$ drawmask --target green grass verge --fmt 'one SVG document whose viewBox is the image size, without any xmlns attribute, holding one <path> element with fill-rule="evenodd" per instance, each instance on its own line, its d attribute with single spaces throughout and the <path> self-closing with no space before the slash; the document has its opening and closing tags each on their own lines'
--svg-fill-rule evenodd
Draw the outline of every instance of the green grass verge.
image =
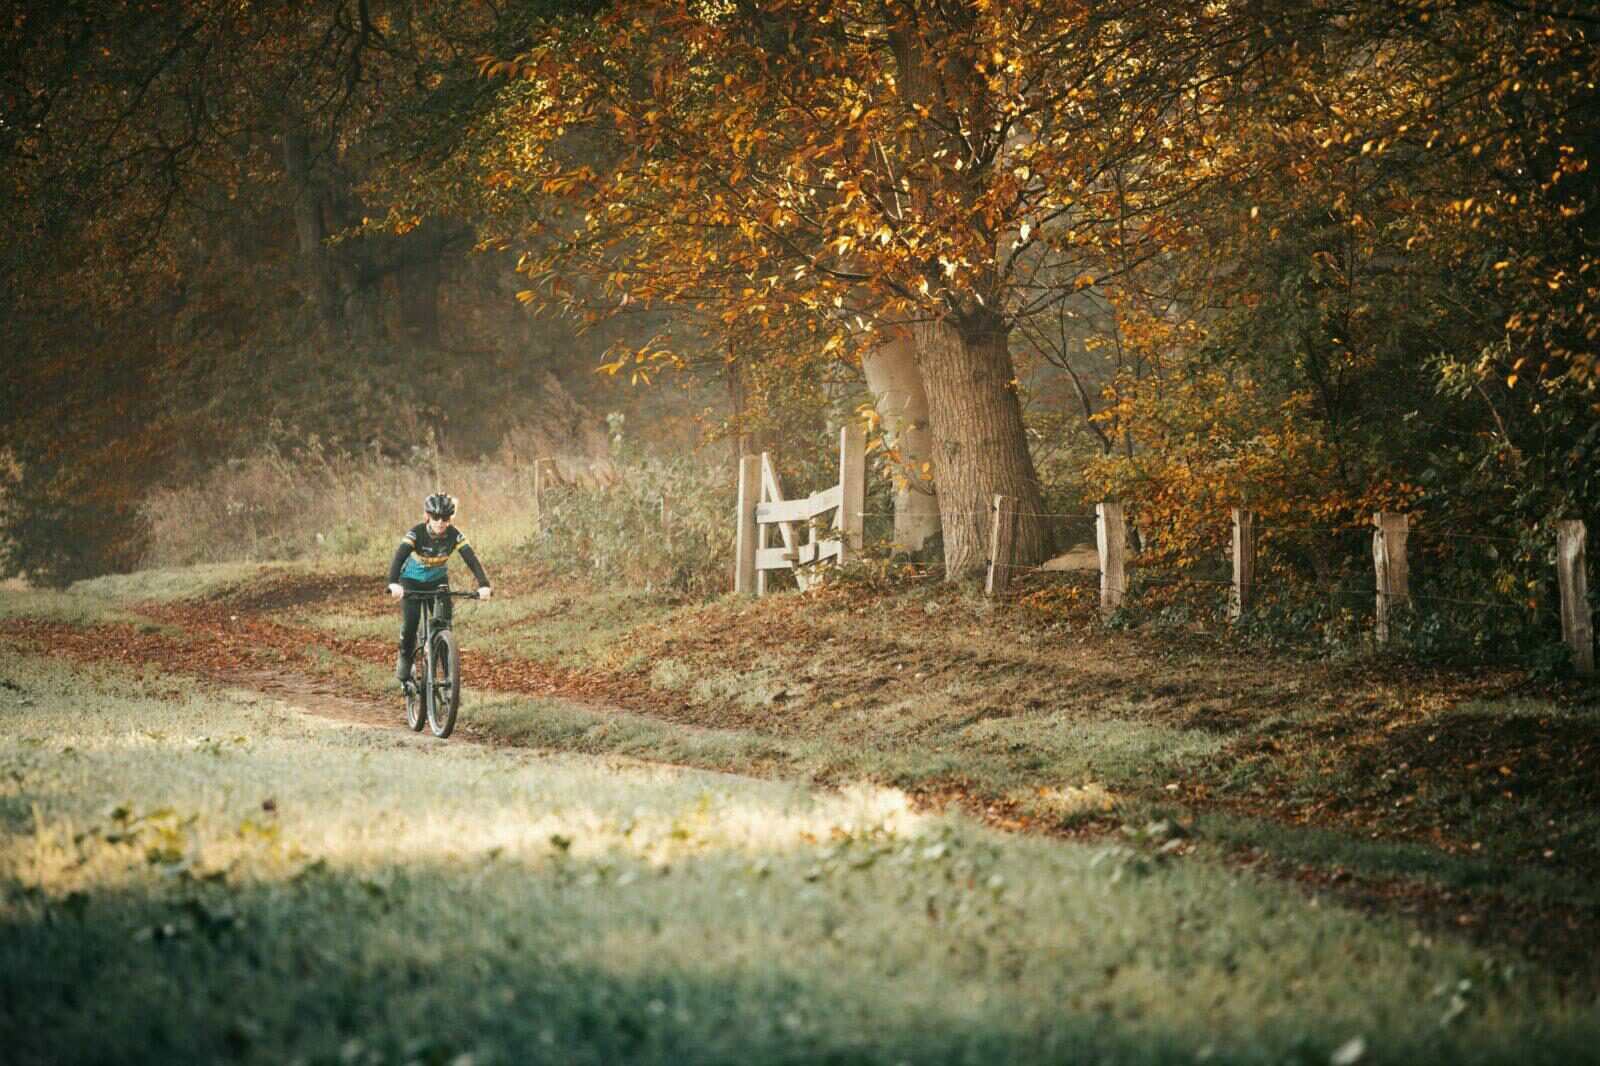
<svg viewBox="0 0 1600 1066">
<path fill-rule="evenodd" d="M 114 574 L 75 583 L 66 592 L 67 598 L 89 601 L 107 601 L 117 604 L 148 602 L 166 602 L 214 595 L 269 576 L 304 572 L 310 564 L 281 564 L 231 562 L 199 565 L 183 569 L 153 569 L 124 574 Z M 331 574 L 335 567 L 324 564 Z"/>
<path fill-rule="evenodd" d="M 17 719 L 0 738 L 0 1044 L 15 1063 L 107 1061 L 406 1062 L 816 1062 L 1321 1062 L 1361 1045 L 1365 1062 L 1571 1062 L 1586 1056 L 1600 1034 L 1595 1005 L 1564 1000 L 1554 980 L 1454 942 L 1423 937 L 1396 920 L 1367 920 L 1207 863 L 1125 846 L 1089 847 L 992 834 L 962 819 L 915 814 L 896 791 L 861 787 L 819 795 L 797 786 L 581 756 L 542 757 L 309 720 L 259 696 L 201 694 L 115 671 L 88 673 L 0 649 L 0 688 Z"/>
<path fill-rule="evenodd" d="M 557 750 L 636 756 L 675 763 L 824 782 L 867 779 L 908 788 L 953 781 L 981 797 L 1003 797 L 1046 826 L 1098 818 L 1135 826 L 1187 813 L 1164 792 L 1164 783 L 1206 782 L 1219 798 L 1246 801 L 1287 794 L 1304 803 L 1348 795 L 1381 809 L 1397 798 L 1409 813 L 1472 832 L 1481 849 L 1452 852 L 1369 833 L 1203 809 L 1193 817 L 1197 844 L 1207 855 L 1251 854 L 1371 881 L 1401 878 L 1440 890 L 1491 894 L 1489 900 L 1590 907 L 1600 903 L 1600 883 L 1564 859 L 1591 854 L 1600 835 L 1600 812 L 1581 803 L 1583 784 L 1533 766 L 1547 749 L 1530 742 L 1510 777 L 1493 758 L 1466 776 L 1439 765 L 1433 740 L 1484 737 L 1521 743 L 1564 730 L 1580 752 L 1600 711 L 1536 698 L 1466 700 L 1405 721 L 1381 744 L 1351 748 L 1339 737 L 1353 722 L 1326 679 L 1282 669 L 1256 672 L 1250 692 L 1232 691 L 1218 664 L 1193 649 L 1153 647 L 1132 671 L 1125 647 L 1101 644 L 1075 656 L 1069 643 L 964 624 L 993 621 L 994 606 L 945 589 L 868 602 L 863 612 L 797 603 L 793 597 L 685 608 L 643 592 L 589 593 L 564 585 L 463 607 L 462 632 L 470 649 L 648 680 L 663 704 L 649 715 L 595 711 L 560 702 L 480 694 L 470 686 L 462 720 L 502 741 Z M 197 590 L 249 593 L 253 581 L 279 581 L 282 569 L 248 567 L 145 576 L 61 595 L 33 594 L 20 613 L 72 621 L 122 618 L 121 598 Z M 394 619 L 291 605 L 282 615 L 347 636 L 392 637 Z M 388 669 L 322 652 L 324 665 L 377 694 L 392 686 Z M 1303 737 L 1293 760 L 1267 754 L 1256 744 Z M 739 643 L 741 631 L 770 629 L 773 644 Z M 929 621 L 895 630 L 888 622 L 908 611 Z M 719 636 L 746 655 L 726 654 Z"/>
<path fill-rule="evenodd" d="M 1600 810 L 1586 805 L 1572 784 L 1535 762 L 1553 735 L 1571 737 L 1556 753 L 1582 751 L 1600 711 L 1523 697 L 1441 703 L 1424 687 L 1409 696 L 1379 684 L 1367 689 L 1304 664 L 1245 664 L 1194 648 L 1079 642 L 996 625 L 997 610 L 979 596 L 939 588 L 867 601 L 859 611 L 797 604 L 793 597 L 677 608 L 639 592 L 578 593 L 569 587 L 491 603 L 463 623 L 463 636 L 472 649 L 647 679 L 673 721 L 718 726 L 715 744 L 654 719 L 599 716 L 553 733 L 542 711 L 526 712 L 512 702 L 485 719 L 483 728 L 512 740 L 585 751 L 622 750 L 645 756 L 760 772 L 788 771 L 824 780 L 864 777 L 904 786 L 957 777 L 978 793 L 1016 798 L 1033 812 L 1035 792 L 1087 787 L 1111 791 L 1120 817 L 1139 823 L 1161 805 L 1166 784 L 1206 783 L 1217 799 L 1247 806 L 1284 798 L 1301 805 L 1355 797 L 1375 811 L 1407 803 L 1408 825 L 1435 823 L 1480 844 L 1479 853 L 1454 855 L 1426 845 L 1372 838 L 1366 829 L 1329 830 L 1225 813 L 1203 814 L 1201 829 L 1225 849 L 1253 847 L 1281 860 L 1373 877 L 1417 877 L 1445 889 L 1492 890 L 1527 900 L 1591 905 L 1600 902 L 1600 882 L 1581 872 L 1600 840 Z M 1454 740 L 1448 757 L 1459 758 L 1461 733 L 1472 729 L 1502 742 L 1524 736 L 1526 750 L 1511 779 L 1487 753 L 1471 773 L 1437 761 L 1431 737 Z M 1409 701 L 1441 705 L 1352 754 L 1348 732 Z M 325 618 L 323 623 L 346 635 L 389 636 L 391 620 Z M 746 635 L 774 631 L 771 645 Z M 1278 750 L 1279 741 L 1294 744 L 1292 759 Z"/>
</svg>

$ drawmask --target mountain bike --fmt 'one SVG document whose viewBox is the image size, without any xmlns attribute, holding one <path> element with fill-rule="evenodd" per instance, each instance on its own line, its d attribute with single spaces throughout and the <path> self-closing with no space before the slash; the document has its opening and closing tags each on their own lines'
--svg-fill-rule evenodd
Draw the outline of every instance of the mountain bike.
<svg viewBox="0 0 1600 1066">
<path fill-rule="evenodd" d="M 425 722 L 437 738 L 447 738 L 453 730 L 460 701 L 460 665 L 459 652 L 449 620 L 436 617 L 437 601 L 443 598 L 478 599 L 477 593 L 443 588 L 430 591 L 405 591 L 404 598 L 421 600 L 422 612 L 412 656 L 412 677 L 403 683 L 405 694 L 407 723 L 412 730 L 420 733 Z"/>
</svg>

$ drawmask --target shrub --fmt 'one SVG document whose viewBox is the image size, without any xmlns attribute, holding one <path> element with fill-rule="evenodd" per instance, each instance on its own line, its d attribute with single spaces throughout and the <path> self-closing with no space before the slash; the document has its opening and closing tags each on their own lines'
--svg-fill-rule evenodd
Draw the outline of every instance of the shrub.
<svg viewBox="0 0 1600 1066">
<path fill-rule="evenodd" d="M 693 596 L 719 595 L 729 589 L 735 533 L 736 482 L 731 463 L 709 463 L 699 456 L 653 457 L 622 437 L 620 416 L 611 416 L 613 464 L 606 476 L 561 483 L 545 494 L 541 528 L 523 543 L 526 551 L 557 574 L 586 575 L 609 582 L 670 589 Z"/>
<path fill-rule="evenodd" d="M 421 500 L 432 491 L 446 490 L 460 500 L 462 523 L 489 564 L 518 551 L 562 574 L 590 576 L 608 582 L 671 589 L 694 596 L 721 594 L 728 588 L 734 532 L 735 481 L 730 465 L 692 456 L 654 457 L 622 437 L 620 416 L 612 416 L 614 459 L 556 458 L 563 480 L 545 493 L 542 530 L 535 530 L 533 466 L 504 451 L 494 459 L 456 460 L 431 447 L 416 449 L 407 460 L 331 454 L 314 438 L 298 450 L 268 449 L 259 455 L 222 464 L 194 486 L 155 492 L 143 508 L 151 531 L 145 565 L 186 566 L 201 563 L 360 557 L 381 568 L 403 530 L 420 520 Z M 669 530 L 662 530 L 662 498 L 668 499 Z"/>
<path fill-rule="evenodd" d="M 371 557 L 376 565 L 391 552 L 401 533 L 421 519 L 421 500 L 441 488 L 460 499 L 462 523 L 490 562 L 524 539 L 532 523 L 532 470 L 511 462 L 455 460 L 431 447 L 415 449 L 406 460 L 329 454 L 315 438 L 294 452 L 271 447 L 255 457 L 225 462 L 192 486 L 158 491 L 148 497 L 143 511 L 151 533 L 144 565 L 182 566 L 211 562 L 314 559 L 329 557 Z"/>
</svg>

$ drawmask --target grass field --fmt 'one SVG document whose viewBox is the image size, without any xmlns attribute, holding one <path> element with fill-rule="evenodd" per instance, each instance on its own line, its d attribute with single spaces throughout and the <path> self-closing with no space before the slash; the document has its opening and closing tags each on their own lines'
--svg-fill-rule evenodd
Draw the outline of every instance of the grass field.
<svg viewBox="0 0 1600 1066">
<path fill-rule="evenodd" d="M 914 812 L 897 791 L 861 785 L 826 791 L 610 758 L 532 754 L 329 723 L 249 692 L 217 692 L 110 667 L 90 671 L 6 650 L 0 660 L 9 723 L 0 742 L 0 1041 L 12 1063 L 241 1059 L 266 1062 L 987 1062 L 1004 1061 L 1575 1062 L 1600 1035 L 1595 1006 L 1541 972 L 1389 920 L 1368 920 L 1281 886 L 1168 851 L 1115 842 L 1084 845 L 994 833 L 959 817 Z"/>
<path fill-rule="evenodd" d="M 1434 887 L 1500 894 L 1523 904 L 1600 908 L 1600 693 L 1591 686 L 1531 686 L 1513 672 L 1455 673 L 1388 661 L 1328 663 L 1255 655 L 1209 643 L 1047 627 L 1017 609 L 939 586 L 858 599 L 788 596 L 681 606 L 639 592 L 586 590 L 528 580 L 494 602 L 464 612 L 461 636 L 483 679 L 490 666 L 514 675 L 527 664 L 582 672 L 603 698 L 636 712 L 626 718 L 582 708 L 532 715 L 502 704 L 476 717 L 484 728 L 509 741 L 596 753 L 612 751 L 828 782 L 867 778 L 905 788 L 943 788 L 1004 805 L 1015 818 L 1048 827 L 1192 817 L 1205 845 L 1266 850 L 1282 861 L 1312 864 L 1325 874 L 1418 879 Z M 311 602 L 295 608 L 297 621 L 337 637 L 392 640 L 391 612 Z"/>
<path fill-rule="evenodd" d="M 58 594 L 9 589 L 0 598 L 0 706 L 0 1043 L 17 1062 L 250 1060 L 268 1062 L 721 1061 L 1556 1062 L 1581 1060 L 1600 1033 L 1592 763 L 1600 710 L 1585 689 L 1528 690 L 1513 679 L 1231 657 L 1204 646 L 1039 628 L 1023 613 L 934 587 L 852 601 L 790 596 L 695 605 L 504 572 L 495 601 L 460 608 L 469 684 L 456 741 L 333 722 L 256 693 L 194 679 L 285 675 L 360 697 L 389 687 L 395 614 L 370 577 L 333 565 L 233 565 L 107 578 Z"/>
</svg>

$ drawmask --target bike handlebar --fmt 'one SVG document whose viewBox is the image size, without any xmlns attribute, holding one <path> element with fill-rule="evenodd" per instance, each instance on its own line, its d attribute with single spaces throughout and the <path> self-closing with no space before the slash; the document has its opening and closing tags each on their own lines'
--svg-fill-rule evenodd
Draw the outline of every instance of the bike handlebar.
<svg viewBox="0 0 1600 1066">
<path fill-rule="evenodd" d="M 442 597 L 472 599 L 478 599 L 480 594 L 476 591 L 469 591 L 444 588 L 427 592 L 409 590 L 405 591 L 402 598 L 423 600 Z"/>
</svg>

